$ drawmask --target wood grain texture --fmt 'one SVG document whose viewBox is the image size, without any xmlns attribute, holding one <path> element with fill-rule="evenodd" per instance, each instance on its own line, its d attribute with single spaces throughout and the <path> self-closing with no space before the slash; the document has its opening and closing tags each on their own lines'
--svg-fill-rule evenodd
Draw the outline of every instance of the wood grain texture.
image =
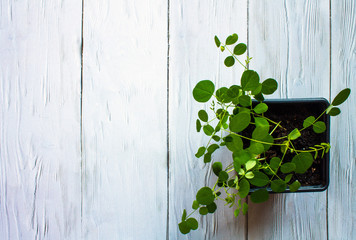
<svg viewBox="0 0 356 240">
<path fill-rule="evenodd" d="M 331 1 L 331 27 L 332 31 L 331 52 L 331 60 L 332 64 L 331 73 L 331 97 L 335 97 L 338 92 L 347 87 L 351 88 L 351 94 L 348 100 L 340 106 L 341 110 L 341 114 L 331 119 L 331 145 L 330 184 L 328 192 L 328 204 L 329 240 L 339 239 L 337 240 L 356 239 L 356 206 L 355 202 L 356 194 L 356 187 L 354 182 L 356 175 L 356 143 L 355 139 L 356 133 L 356 113 L 355 109 L 356 99 L 355 95 L 356 87 L 356 6 L 355 1 L 349 0 L 343 1 Z"/>
<path fill-rule="evenodd" d="M 111 0 L 103 1 L 87 0 L 84 7 L 84 18 L 83 113 L 83 221 L 83 239 L 166 239 L 167 202 L 167 88 L 167 1 L 141 1 Z"/>
<path fill-rule="evenodd" d="M 280 91 L 272 97 L 276 98 L 329 97 L 329 2 L 325 0 L 313 1 L 261 1 L 251 0 L 249 8 L 249 38 L 250 54 L 253 58 L 250 68 L 260 73 L 262 80 L 271 77 L 276 79 L 279 83 Z M 267 203 L 251 205 L 248 216 L 248 239 L 327 239 L 326 192 L 320 193 L 307 193 L 279 194 L 271 195 Z"/>
<path fill-rule="evenodd" d="M 218 35 L 223 41 L 230 34 L 237 32 L 241 41 L 246 43 L 247 29 L 247 1 L 170 1 L 170 14 L 169 91 L 169 131 L 170 141 L 169 216 L 169 239 L 245 239 L 245 217 L 241 215 L 237 220 L 233 215 L 233 210 L 223 206 L 222 202 L 218 202 L 218 210 L 212 215 L 200 217 L 198 213 L 192 215 L 199 220 L 199 229 L 184 237 L 179 232 L 177 224 L 181 221 L 183 209 L 187 209 L 189 214 L 196 192 L 202 187 L 208 185 L 212 187 L 217 178 L 210 172 L 211 164 L 204 164 L 202 159 L 197 159 L 194 155 L 200 146 L 207 144 L 209 138 L 200 133 L 196 133 L 195 124 L 198 110 L 205 106 L 196 102 L 192 96 L 192 90 L 198 81 L 205 79 L 210 79 L 219 87 L 239 82 L 243 67 L 226 68 L 223 63 L 226 54 L 220 52 L 216 47 L 214 41 L 214 35 Z M 213 154 L 213 161 L 222 161 L 226 166 L 228 161 L 223 161 L 232 157 L 225 151 L 219 151 Z M 210 107 L 206 103 L 206 108 Z"/>
<path fill-rule="evenodd" d="M 80 103 L 81 51 L 81 2 L 65 0 L 60 2 L 56 1 L 1 1 L 0 8 L 0 145 L 0 239 L 80 239 L 81 186 L 80 169 Z"/>
</svg>

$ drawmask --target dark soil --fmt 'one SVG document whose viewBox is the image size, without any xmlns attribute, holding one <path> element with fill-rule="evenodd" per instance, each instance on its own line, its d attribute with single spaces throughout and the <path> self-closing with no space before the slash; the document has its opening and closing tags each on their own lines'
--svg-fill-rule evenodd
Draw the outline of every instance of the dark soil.
<svg viewBox="0 0 356 240">
<path fill-rule="evenodd" d="M 265 115 L 268 118 L 276 122 L 282 121 L 281 124 L 285 129 L 280 128 L 276 129 L 272 135 L 275 138 L 286 136 L 295 128 L 302 129 L 303 127 L 303 122 L 307 117 L 312 116 L 316 118 L 326 109 L 326 103 L 320 101 L 316 101 L 308 103 L 299 102 L 295 103 L 288 102 L 282 103 L 270 102 L 266 101 L 269 108 Z M 295 174 L 292 179 L 291 182 L 298 180 L 302 186 L 319 185 L 326 185 L 326 169 L 328 168 L 326 158 L 329 156 L 326 153 L 322 159 L 319 155 L 314 161 L 312 167 L 308 169 L 306 173 L 302 174 Z M 294 147 L 299 150 L 305 150 L 323 142 L 329 143 L 328 131 L 320 134 L 315 133 L 311 126 L 301 132 L 301 137 L 293 141 Z M 272 146 L 266 153 L 267 161 L 274 157 L 282 158 L 282 153 L 279 146 Z M 284 162 L 289 162 L 296 155 L 288 152 L 284 158 Z M 247 135 L 252 135 L 253 128 L 251 128 L 246 130 Z M 324 114 L 320 120 L 326 122 L 328 120 L 326 115 Z M 287 139 L 277 140 L 274 143 L 281 143 Z M 284 177 L 283 173 L 279 172 L 278 175 Z"/>
</svg>

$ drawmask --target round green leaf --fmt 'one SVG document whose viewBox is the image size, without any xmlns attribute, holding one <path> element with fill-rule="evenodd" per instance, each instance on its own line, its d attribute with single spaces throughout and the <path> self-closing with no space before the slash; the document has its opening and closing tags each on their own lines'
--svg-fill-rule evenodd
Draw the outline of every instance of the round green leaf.
<svg viewBox="0 0 356 240">
<path fill-rule="evenodd" d="M 211 137 L 213 138 L 212 139 L 216 141 L 216 142 L 220 141 L 221 138 L 219 136 L 215 135 Z"/>
<path fill-rule="evenodd" d="M 254 97 L 257 101 L 262 102 L 265 100 L 265 99 L 262 93 L 260 93 L 254 96 Z"/>
<path fill-rule="evenodd" d="M 233 85 L 228 89 L 227 94 L 230 98 L 235 98 L 239 96 L 240 95 L 240 91 L 241 87 L 236 85 Z"/>
<path fill-rule="evenodd" d="M 262 85 L 260 82 L 257 87 L 253 90 L 252 89 L 251 94 L 255 96 L 255 100 L 256 99 L 256 95 L 257 95 L 261 94 L 262 86 Z"/>
<path fill-rule="evenodd" d="M 262 93 L 267 95 L 272 94 L 277 90 L 278 86 L 278 85 L 277 81 L 271 78 L 270 78 L 266 80 L 262 83 Z"/>
<path fill-rule="evenodd" d="M 267 201 L 269 197 L 269 194 L 267 190 L 265 189 L 260 189 L 256 191 L 251 194 L 251 201 L 255 203 L 261 203 Z"/>
<path fill-rule="evenodd" d="M 281 159 L 277 157 L 273 157 L 270 161 L 270 165 L 269 163 L 270 169 L 271 167 L 273 171 L 276 171 L 278 168 L 281 162 Z"/>
<path fill-rule="evenodd" d="M 214 162 L 212 166 L 213 171 L 216 176 L 219 176 L 219 174 L 222 170 L 222 163 L 220 162 Z"/>
<path fill-rule="evenodd" d="M 201 132 L 200 131 L 202 127 L 201 123 L 199 119 L 197 119 L 196 122 L 196 128 L 197 132 Z"/>
<path fill-rule="evenodd" d="M 265 142 L 266 144 L 263 144 L 264 150 L 266 151 L 271 147 L 274 142 L 274 138 L 270 135 L 266 135 L 268 136 L 264 137 L 261 141 Z M 266 143 L 270 143 L 271 144 L 268 144 Z"/>
<path fill-rule="evenodd" d="M 238 38 L 238 35 L 235 33 L 227 37 L 226 41 L 226 45 L 231 45 L 237 42 Z"/>
<path fill-rule="evenodd" d="M 198 209 L 200 204 L 199 205 L 198 201 L 194 200 L 192 206 L 192 207 L 194 210 Z"/>
<path fill-rule="evenodd" d="M 189 229 L 196 230 L 198 227 L 198 223 L 196 219 L 194 218 L 188 218 L 186 221 L 187 225 L 191 228 Z"/>
<path fill-rule="evenodd" d="M 208 153 L 212 153 L 217 149 L 219 148 L 219 145 L 215 144 L 211 144 L 207 149 Z"/>
<path fill-rule="evenodd" d="M 326 130 L 326 126 L 324 122 L 320 121 L 318 121 L 313 124 L 313 129 L 315 133 L 321 133 L 325 131 Z"/>
<path fill-rule="evenodd" d="M 229 140 L 229 141 L 224 140 L 226 141 L 226 146 L 230 151 L 234 152 L 238 150 L 241 150 L 243 147 L 243 143 L 242 139 L 238 136 L 233 134 L 231 134 L 227 136 Z"/>
<path fill-rule="evenodd" d="M 250 160 L 245 164 L 246 170 L 247 171 L 248 171 L 252 169 L 257 163 L 256 160 Z"/>
<path fill-rule="evenodd" d="M 261 140 L 266 137 L 269 133 L 269 127 L 268 125 L 266 126 L 257 126 L 252 133 L 252 138 L 257 140 Z"/>
<path fill-rule="evenodd" d="M 333 106 L 337 106 L 341 104 L 346 101 L 350 94 L 351 90 L 348 88 L 345 89 L 338 93 L 338 95 L 336 96 L 332 102 L 332 104 Z"/>
<path fill-rule="evenodd" d="M 235 55 L 241 55 L 245 53 L 247 49 L 247 48 L 246 44 L 242 43 L 237 44 L 234 48 L 234 51 L 233 51 Z"/>
<path fill-rule="evenodd" d="M 183 234 L 187 234 L 189 233 L 191 229 L 188 225 L 186 221 L 184 221 L 178 224 L 180 232 Z"/>
<path fill-rule="evenodd" d="M 225 58 L 224 62 L 225 66 L 230 67 L 234 65 L 235 61 L 234 57 L 232 56 L 227 56 L 229 57 Z"/>
<path fill-rule="evenodd" d="M 274 179 L 271 183 L 271 188 L 273 191 L 278 193 L 283 192 L 286 190 L 287 184 L 283 181 L 279 179 L 275 180 Z"/>
<path fill-rule="evenodd" d="M 224 182 L 228 180 L 229 176 L 227 172 L 225 171 L 220 171 L 219 174 L 219 180 L 220 182 Z"/>
<path fill-rule="evenodd" d="M 223 88 L 219 88 L 216 92 L 216 97 L 219 102 L 226 103 L 231 102 L 231 99 L 227 93 L 229 89 L 225 87 L 221 87 Z"/>
<path fill-rule="evenodd" d="M 243 90 L 246 91 L 252 91 L 258 87 L 259 87 L 259 76 L 256 71 L 251 70 L 247 70 L 242 74 L 241 81 L 241 85 Z M 263 86 L 262 87 L 263 89 Z"/>
<path fill-rule="evenodd" d="M 281 165 L 281 172 L 287 174 L 285 173 L 289 173 L 295 170 L 296 169 L 296 165 L 294 163 L 290 162 L 286 163 L 285 163 Z"/>
<path fill-rule="evenodd" d="M 250 190 L 250 186 L 249 182 L 245 179 L 242 179 L 238 184 L 239 188 L 238 190 L 238 194 L 240 197 L 241 198 L 245 198 L 248 194 Z"/>
<path fill-rule="evenodd" d="M 217 204 L 216 206 L 215 202 L 212 203 L 208 205 L 207 206 L 208 212 L 210 213 L 214 213 L 217 208 Z"/>
<path fill-rule="evenodd" d="M 301 186 L 300 182 L 297 180 L 296 181 L 289 185 L 289 190 L 292 192 L 294 192 L 298 190 Z"/>
<path fill-rule="evenodd" d="M 303 127 L 306 128 L 310 126 L 314 123 L 315 119 L 315 117 L 313 116 L 309 116 L 309 117 L 305 119 L 303 123 Z"/>
<path fill-rule="evenodd" d="M 251 98 L 251 97 L 247 95 L 243 95 L 239 97 L 239 101 L 240 105 L 241 105 L 245 107 L 251 106 L 252 103 Z"/>
<path fill-rule="evenodd" d="M 206 122 L 208 121 L 208 115 L 206 111 L 204 110 L 200 110 L 198 113 L 198 117 L 199 117 L 201 121 Z"/>
<path fill-rule="evenodd" d="M 208 205 L 213 202 L 215 198 L 212 190 L 208 187 L 203 187 L 197 192 L 196 199 L 199 204 L 206 205 Z"/>
<path fill-rule="evenodd" d="M 260 114 L 265 112 L 269 109 L 268 108 L 267 104 L 263 103 L 259 103 L 254 109 L 254 111 L 258 114 Z"/>
<path fill-rule="evenodd" d="M 245 112 L 241 112 L 231 118 L 229 126 L 230 130 L 234 132 L 240 132 L 243 130 L 250 124 L 251 118 L 250 114 Z"/>
<path fill-rule="evenodd" d="M 327 113 L 331 116 L 336 116 L 340 114 L 341 110 L 339 108 L 335 107 L 331 108 L 331 110 Z"/>
<path fill-rule="evenodd" d="M 241 166 L 242 165 L 246 164 L 249 159 L 250 161 L 251 155 L 245 150 L 239 150 L 235 152 L 233 152 L 233 158 L 234 162 L 238 162 Z"/>
<path fill-rule="evenodd" d="M 289 133 L 288 136 L 289 139 L 294 140 L 300 137 L 301 135 L 300 131 L 296 128 L 293 130 L 291 130 L 293 131 Z"/>
<path fill-rule="evenodd" d="M 310 168 L 313 163 L 313 156 L 308 152 L 303 152 L 296 155 L 294 156 L 292 160 L 292 164 L 293 162 L 296 166 L 295 172 L 300 174 L 305 172 Z"/>
<path fill-rule="evenodd" d="M 211 161 L 211 153 L 206 153 L 204 156 L 204 163 L 212 162 Z"/>
<path fill-rule="evenodd" d="M 210 125 L 205 125 L 203 128 L 204 133 L 208 136 L 211 136 L 214 132 L 214 128 Z"/>
<path fill-rule="evenodd" d="M 256 127 L 268 127 L 269 129 L 269 124 L 267 120 L 261 117 L 255 117 L 255 123 Z"/>
<path fill-rule="evenodd" d="M 197 85 L 196 85 L 193 90 L 193 95 L 194 99 L 198 102 L 207 102 L 212 96 L 215 90 L 215 86 L 213 82 L 209 80 L 205 80 L 198 82 Z"/>
<path fill-rule="evenodd" d="M 249 180 L 252 185 L 253 183 L 253 185 L 258 187 L 262 187 L 268 184 L 269 183 L 269 179 L 267 175 L 261 172 L 255 171 L 254 174 L 254 178 Z"/>
<path fill-rule="evenodd" d="M 253 179 L 254 177 L 254 173 L 252 172 L 247 172 L 245 175 L 246 178 L 249 179 Z"/>
<path fill-rule="evenodd" d="M 263 151 L 264 153 L 264 148 L 263 144 L 257 142 L 251 141 L 250 145 L 248 149 L 251 153 L 257 155 L 262 153 Z"/>
<path fill-rule="evenodd" d="M 291 179 L 293 175 L 294 174 L 288 174 L 285 178 L 284 182 L 288 183 Z"/>
<path fill-rule="evenodd" d="M 243 215 L 246 215 L 248 210 L 248 204 L 245 202 L 244 201 L 242 208 Z"/>
<path fill-rule="evenodd" d="M 200 147 L 195 155 L 198 159 L 199 158 L 204 155 L 206 148 L 204 147 Z"/>
<path fill-rule="evenodd" d="M 218 37 L 216 35 L 214 38 L 215 43 L 217 47 L 220 47 L 221 43 Z"/>
<path fill-rule="evenodd" d="M 199 213 L 202 215 L 207 215 L 208 213 L 208 208 L 206 207 L 202 207 L 199 209 Z"/>
</svg>

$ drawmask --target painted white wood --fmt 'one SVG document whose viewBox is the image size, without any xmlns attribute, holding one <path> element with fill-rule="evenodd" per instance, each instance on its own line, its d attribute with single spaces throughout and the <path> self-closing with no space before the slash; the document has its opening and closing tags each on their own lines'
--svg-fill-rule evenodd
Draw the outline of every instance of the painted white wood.
<svg viewBox="0 0 356 240">
<path fill-rule="evenodd" d="M 179 231 L 177 226 L 181 219 L 183 209 L 187 209 L 189 214 L 192 210 L 191 206 L 197 191 L 204 186 L 212 187 L 217 178 L 209 170 L 212 164 L 204 164 L 202 159 L 197 159 L 194 155 L 199 147 L 206 144 L 209 139 L 201 133 L 196 133 L 195 123 L 198 110 L 204 107 L 204 104 L 195 102 L 192 96 L 192 90 L 198 81 L 205 79 L 210 79 L 216 84 L 217 88 L 238 82 L 243 69 L 238 66 L 227 69 L 222 62 L 228 53 L 221 53 L 216 47 L 214 41 L 214 35 L 218 35 L 223 41 L 230 34 L 235 32 L 239 34 L 239 40 L 246 43 L 247 29 L 247 1 L 170 1 L 170 41 L 169 62 L 169 135 L 170 142 L 169 211 L 169 239 L 245 239 L 245 217 L 241 215 L 237 220 L 233 215 L 233 209 L 223 206 L 223 202 L 219 201 L 217 211 L 201 218 L 198 212 L 191 216 L 198 218 L 199 229 L 191 232 L 184 238 Z M 227 165 L 225 159 L 231 159 L 231 155 L 226 151 L 217 151 L 213 156 L 213 161 L 221 161 Z M 206 110 L 210 106 L 205 104 Z"/>
<path fill-rule="evenodd" d="M 355 1 L 349 0 L 344 1 L 331 1 L 331 28 L 332 32 L 331 45 L 331 60 L 332 64 L 331 73 L 331 98 L 333 99 L 338 92 L 347 87 L 351 88 L 351 94 L 348 100 L 340 106 L 341 111 L 340 115 L 331 119 L 331 125 L 332 129 L 331 136 L 331 153 L 330 184 L 328 192 L 328 220 L 329 240 L 338 239 L 343 240 L 356 238 L 356 206 L 355 202 L 356 194 L 356 187 L 353 182 L 356 175 L 356 143 L 355 139 L 356 133 L 356 113 L 355 109 L 356 99 L 356 24 L 356 5 Z"/>
<path fill-rule="evenodd" d="M 80 89 L 81 67 L 81 1 L 27 1 L 0 1 L 0 8 L 0 197 L 0 239 L 80 239 L 81 186 L 80 167 Z"/>
<path fill-rule="evenodd" d="M 84 3 L 84 32 L 83 127 L 83 219 L 82 231 L 84 239 L 165 239 L 167 222 L 167 86 L 167 2 L 154 0 L 147 1 L 111 0 L 101 1 L 89 0 Z"/>
<path fill-rule="evenodd" d="M 272 97 L 277 98 L 320 97 L 329 97 L 329 2 L 325 0 L 313 1 L 256 1 L 251 0 L 249 10 L 249 40 L 250 54 L 253 58 L 250 67 L 260 73 L 263 80 L 269 77 L 275 78 L 279 83 L 280 91 Z M 251 204 L 248 216 L 248 239 L 327 239 L 326 191 L 321 193 L 298 193 L 270 195 L 268 202 L 260 204 Z"/>
</svg>

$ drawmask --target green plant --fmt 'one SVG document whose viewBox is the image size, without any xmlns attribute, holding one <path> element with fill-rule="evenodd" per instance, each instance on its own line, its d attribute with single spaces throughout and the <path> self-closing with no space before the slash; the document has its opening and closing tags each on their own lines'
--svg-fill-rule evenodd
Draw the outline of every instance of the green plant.
<svg viewBox="0 0 356 240">
<path fill-rule="evenodd" d="M 301 136 L 303 131 L 310 128 L 316 133 L 323 133 L 326 129 L 325 123 L 319 119 L 325 114 L 336 116 L 341 112 L 337 106 L 343 103 L 349 97 L 350 89 L 346 88 L 339 93 L 320 116 L 309 116 L 303 122 L 303 128 L 296 128 L 283 136 L 277 138 L 273 136 L 276 129 L 283 129 L 283 119 L 278 122 L 271 120 L 265 116 L 268 110 L 268 105 L 264 102 L 264 95 L 274 94 L 278 87 L 277 81 L 271 78 L 265 80 L 261 83 L 258 73 L 246 67 L 251 59 L 247 57 L 244 64 L 237 58 L 246 52 L 247 46 L 243 43 L 236 44 L 238 39 L 238 34 L 229 35 L 223 45 L 215 35 L 215 44 L 222 52 L 227 51 L 230 55 L 224 59 L 224 63 L 227 67 L 231 67 L 237 62 L 244 67 L 240 85 L 233 85 L 229 87 L 222 87 L 216 90 L 213 81 L 205 80 L 198 82 L 193 90 L 193 96 L 196 101 L 202 103 L 208 102 L 213 96 L 210 107 L 213 116 L 211 119 L 208 113 L 202 108 L 198 113 L 198 118 L 196 122 L 196 132 L 202 132 L 210 138 L 205 146 L 200 147 L 195 155 L 198 159 L 203 157 L 204 163 L 210 164 L 213 172 L 218 178 L 212 188 L 205 186 L 198 191 L 192 205 L 193 210 L 190 214 L 184 209 L 179 228 L 181 233 L 186 234 L 198 228 L 198 221 L 190 216 L 197 211 L 202 215 L 215 212 L 217 208 L 216 200 L 224 201 L 230 208 L 234 208 L 234 213 L 236 217 L 241 213 L 246 214 L 248 207 L 247 202 L 242 203 L 241 199 L 246 198 L 250 192 L 251 186 L 258 187 L 251 194 L 251 202 L 260 203 L 268 200 L 269 196 L 268 188 L 278 193 L 288 190 L 292 192 L 296 191 L 302 186 L 298 180 L 292 181 L 294 174 L 303 174 L 309 169 L 317 157 L 323 157 L 330 149 L 329 143 L 321 143 L 306 149 L 296 149 L 293 142 Z M 225 147 L 232 152 L 232 160 L 224 167 L 222 162 L 216 161 L 211 163 L 213 153 L 221 147 Z M 281 157 L 269 157 L 266 153 L 273 146 L 278 146 Z M 244 134 L 248 128 L 252 131 L 252 136 Z M 285 159 L 286 153 L 294 155 L 291 159 Z M 253 97 L 258 103 L 252 102 Z M 222 191 L 226 196 L 222 197 Z"/>
</svg>

